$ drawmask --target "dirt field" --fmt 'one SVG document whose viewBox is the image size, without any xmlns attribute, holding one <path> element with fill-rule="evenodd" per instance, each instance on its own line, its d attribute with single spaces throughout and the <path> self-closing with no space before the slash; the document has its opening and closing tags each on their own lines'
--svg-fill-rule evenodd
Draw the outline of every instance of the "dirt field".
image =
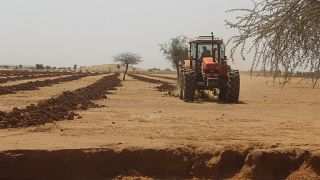
<svg viewBox="0 0 320 180">
<path fill-rule="evenodd" d="M 43 87 L 39 89 L 41 90 L 29 91 L 23 91 L 16 93 L 18 94 L 1 95 L 0 98 L 0 111 L 8 111 L 15 107 L 23 108 L 24 107 L 31 104 L 35 104 L 40 101 L 48 99 L 56 96 L 60 94 L 64 91 L 72 91 L 82 87 L 84 87 L 96 81 L 100 78 L 104 76 L 105 75 L 101 75 L 92 77 L 91 76 L 82 78 L 81 79 L 54 85 L 49 87 Z M 21 81 L 18 81 L 14 82 L 15 84 L 28 82 L 33 80 L 25 80 Z M 46 78 L 49 79 L 57 79 L 55 78 Z"/>
<path fill-rule="evenodd" d="M 24 173 L 20 177 L 47 178 L 58 177 L 62 179 L 104 179 L 101 177 L 142 176 L 146 177 L 171 178 L 254 179 L 320 179 L 320 85 L 315 90 L 307 80 L 298 83 L 298 79 L 285 87 L 277 84 L 267 83 L 265 78 L 251 78 L 247 75 L 242 75 L 241 83 L 240 104 L 222 104 L 215 101 L 198 100 L 193 103 L 186 103 L 173 96 L 168 96 L 154 88 L 159 85 L 139 81 L 129 77 L 123 82 L 121 87 L 107 95 L 107 99 L 94 101 L 106 107 L 78 111 L 82 118 L 71 121 L 62 121 L 47 124 L 43 126 L 0 130 L 0 168 L 0 179 L 6 177 L 13 177 L 16 172 Z M 37 91 L 31 91 L 19 94 L 1 96 L 1 110 L 8 110 L 14 106 L 24 106 L 56 95 L 67 89 L 73 90 L 87 85 L 102 77 L 96 76 L 57 85 Z M 60 173 L 59 168 L 52 171 L 52 167 L 67 167 L 76 169 L 83 173 L 77 174 Z M 176 81 L 153 77 L 152 78 L 174 83 Z M 29 162 L 33 166 L 22 171 L 20 167 L 26 167 Z M 34 168 L 43 169 L 41 174 L 33 169 Z M 19 166 L 5 165 L 19 162 Z M 46 162 L 54 163 L 49 166 Z M 104 163 L 101 159 L 107 159 Z"/>
</svg>

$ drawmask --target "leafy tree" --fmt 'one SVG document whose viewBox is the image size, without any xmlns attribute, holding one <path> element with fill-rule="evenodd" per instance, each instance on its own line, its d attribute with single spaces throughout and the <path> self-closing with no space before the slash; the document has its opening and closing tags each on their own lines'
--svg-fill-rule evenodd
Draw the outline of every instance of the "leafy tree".
<svg viewBox="0 0 320 180">
<path fill-rule="evenodd" d="M 186 59 L 187 59 L 188 55 L 188 51 L 187 38 L 184 36 L 180 36 L 182 35 L 172 38 L 169 42 L 158 45 L 160 46 L 160 50 L 169 62 L 171 62 L 174 68 L 176 68 L 177 76 L 178 78 L 179 76 L 179 61 Z"/>
<path fill-rule="evenodd" d="M 245 59 L 244 54 L 254 51 L 254 57 L 252 65 L 251 72 L 256 68 L 260 68 L 260 71 L 269 70 L 275 79 L 279 74 L 279 70 L 283 72 L 280 76 L 284 77 L 284 80 L 289 80 L 291 75 L 298 70 L 315 72 L 316 78 L 315 85 L 320 76 L 319 72 L 320 66 L 320 0 L 276 0 L 272 1 L 268 0 L 261 0 L 258 2 L 253 1 L 254 5 L 252 9 L 235 9 L 230 11 L 236 11 L 244 13 L 238 17 L 236 22 L 227 22 L 227 26 L 239 30 L 239 34 L 233 37 L 228 41 L 235 45 L 231 50 L 231 60 L 237 49 L 240 49 L 243 57 Z M 246 44 L 249 44 L 249 49 L 246 51 Z"/>
<path fill-rule="evenodd" d="M 19 66 L 20 71 L 23 67 L 23 65 L 19 65 Z"/>
<path fill-rule="evenodd" d="M 74 71 L 77 69 L 77 65 L 76 63 L 73 67 Z"/>
<path fill-rule="evenodd" d="M 113 58 L 115 62 L 119 62 L 120 64 L 125 65 L 126 68 L 123 76 L 123 80 L 125 80 L 125 76 L 126 76 L 129 65 L 134 65 L 140 63 L 138 62 L 142 62 L 142 57 L 137 54 L 131 53 L 129 52 L 125 52 L 127 53 L 122 53 L 118 55 L 113 57 Z"/>
<path fill-rule="evenodd" d="M 119 64 L 117 64 L 118 73 L 120 71 L 121 65 Z"/>
</svg>

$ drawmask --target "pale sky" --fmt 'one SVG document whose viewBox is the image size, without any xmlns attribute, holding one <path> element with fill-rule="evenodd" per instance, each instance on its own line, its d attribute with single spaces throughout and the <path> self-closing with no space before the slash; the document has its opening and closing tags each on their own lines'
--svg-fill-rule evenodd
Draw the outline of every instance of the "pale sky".
<svg viewBox="0 0 320 180">
<path fill-rule="evenodd" d="M 89 65 L 108 64 L 113 63 L 112 57 L 119 53 L 128 51 L 142 55 L 144 61 L 137 67 L 148 68 L 159 68 L 163 69 L 172 66 L 164 58 L 159 50 L 158 44 L 168 41 L 172 37 L 182 34 L 191 37 L 202 35 L 209 35 L 212 30 L 216 36 L 227 39 L 237 32 L 226 28 L 224 20 L 229 19 L 234 19 L 235 15 L 224 11 L 235 8 L 244 8 L 253 6 L 251 0 L 134 0 L 0 0 L 0 64 L 17 64 L 32 65 L 38 63 L 56 66 Z M 251 63 L 250 59 L 244 62 L 240 58 L 233 66 L 239 69 L 249 69 Z"/>
</svg>

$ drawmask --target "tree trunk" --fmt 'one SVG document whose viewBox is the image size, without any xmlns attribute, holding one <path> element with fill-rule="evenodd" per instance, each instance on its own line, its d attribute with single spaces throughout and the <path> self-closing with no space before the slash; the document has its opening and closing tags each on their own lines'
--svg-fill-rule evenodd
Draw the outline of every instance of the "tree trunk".
<svg viewBox="0 0 320 180">
<path fill-rule="evenodd" d="M 129 64 L 126 64 L 126 68 L 124 73 L 123 80 L 125 80 L 125 76 L 126 76 Z"/>
</svg>

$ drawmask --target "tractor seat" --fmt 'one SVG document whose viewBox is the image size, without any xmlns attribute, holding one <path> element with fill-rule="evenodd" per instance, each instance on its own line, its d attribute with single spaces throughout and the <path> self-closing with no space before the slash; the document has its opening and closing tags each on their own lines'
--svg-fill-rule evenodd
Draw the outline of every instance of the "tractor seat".
<svg viewBox="0 0 320 180">
<path fill-rule="evenodd" d="M 212 70 L 216 70 L 218 66 L 218 62 L 217 64 L 212 57 L 204 57 L 202 63 L 202 69 L 205 70 L 210 70 L 208 71 Z"/>
</svg>

